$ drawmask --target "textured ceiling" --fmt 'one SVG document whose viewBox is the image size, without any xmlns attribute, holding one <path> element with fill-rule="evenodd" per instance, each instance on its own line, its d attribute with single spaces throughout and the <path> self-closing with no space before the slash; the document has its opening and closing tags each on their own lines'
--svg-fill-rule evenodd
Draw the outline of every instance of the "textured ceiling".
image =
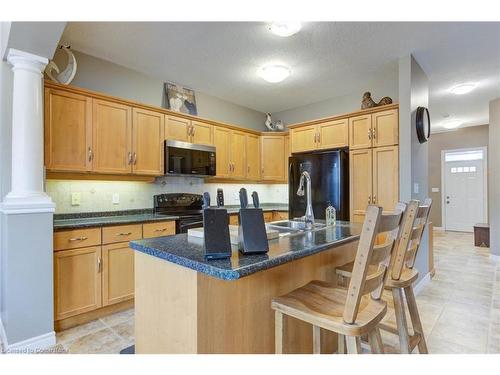
<svg viewBox="0 0 500 375">
<path fill-rule="evenodd" d="M 298 34 L 288 38 L 277 37 L 268 31 L 266 23 L 208 22 L 105 22 L 75 23 L 69 22 L 63 35 L 62 42 L 71 44 L 74 49 L 148 74 L 177 82 L 192 88 L 262 112 L 277 112 L 334 97 L 359 92 L 381 80 L 397 78 L 397 61 L 399 57 L 412 53 L 428 75 L 430 82 L 430 109 L 437 131 L 444 116 L 462 119 L 468 126 L 488 123 L 488 101 L 500 95 L 500 23 L 404 23 L 366 22 L 360 23 L 314 22 L 306 23 Z M 291 67 L 292 75 L 281 84 L 269 84 L 256 76 L 257 67 L 268 63 L 278 63 Z M 478 88 L 470 94 L 462 96 L 451 95 L 447 90 L 455 84 L 468 81 L 478 82 Z"/>
</svg>

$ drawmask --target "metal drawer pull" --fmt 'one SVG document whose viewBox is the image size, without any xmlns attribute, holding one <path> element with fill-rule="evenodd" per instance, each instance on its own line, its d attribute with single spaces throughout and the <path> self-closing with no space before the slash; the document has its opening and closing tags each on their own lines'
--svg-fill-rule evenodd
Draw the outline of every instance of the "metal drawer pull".
<svg viewBox="0 0 500 375">
<path fill-rule="evenodd" d="M 93 153 L 91 148 L 89 146 L 88 151 L 88 160 L 89 162 L 92 161 L 93 157 Z"/>
<path fill-rule="evenodd" d="M 82 236 L 84 237 L 79 237 L 71 238 L 68 240 L 72 242 L 75 241 L 82 241 L 88 239 L 88 237 Z"/>
<path fill-rule="evenodd" d="M 99 274 L 102 270 L 102 264 L 101 257 L 98 257 L 98 272 Z"/>
<path fill-rule="evenodd" d="M 162 229 L 158 228 L 160 229 L 155 229 L 155 232 L 163 232 L 167 230 L 167 228 L 160 228 Z"/>
<path fill-rule="evenodd" d="M 120 233 L 117 235 L 122 236 L 127 236 L 132 234 L 132 232 L 127 232 L 125 233 Z"/>
</svg>

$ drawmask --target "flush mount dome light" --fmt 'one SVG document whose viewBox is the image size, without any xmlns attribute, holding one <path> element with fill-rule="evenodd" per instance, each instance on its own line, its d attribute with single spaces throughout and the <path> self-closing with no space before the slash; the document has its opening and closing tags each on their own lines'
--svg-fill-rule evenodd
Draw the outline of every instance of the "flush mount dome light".
<svg viewBox="0 0 500 375">
<path fill-rule="evenodd" d="M 442 125 L 444 128 L 449 129 L 453 129 L 459 127 L 461 124 L 462 126 L 462 121 L 458 120 L 448 120 L 444 122 L 443 121 Z"/>
<path fill-rule="evenodd" d="M 473 83 L 463 83 L 465 84 L 460 84 L 455 86 L 450 89 L 450 92 L 456 95 L 462 95 L 466 94 L 470 92 L 476 88 L 476 85 Z"/>
<path fill-rule="evenodd" d="M 277 83 L 282 81 L 288 77 L 291 73 L 290 68 L 280 65 L 269 65 L 259 68 L 257 71 L 257 75 L 266 81 L 272 83 Z"/>
<path fill-rule="evenodd" d="M 288 22 L 272 22 L 269 27 L 270 31 L 276 35 L 283 37 L 287 37 L 295 34 L 300 31 L 300 30 L 302 26 L 301 22 L 297 21 L 290 21 Z"/>
</svg>

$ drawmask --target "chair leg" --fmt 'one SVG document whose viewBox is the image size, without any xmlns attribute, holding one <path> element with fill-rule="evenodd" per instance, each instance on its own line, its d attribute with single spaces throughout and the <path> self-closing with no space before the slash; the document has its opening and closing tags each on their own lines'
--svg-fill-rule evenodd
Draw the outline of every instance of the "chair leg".
<svg viewBox="0 0 500 375">
<path fill-rule="evenodd" d="M 402 290 L 398 288 L 392 289 L 394 303 L 395 313 L 397 326 L 400 345 L 400 349 L 401 353 L 406 354 L 410 354 L 409 347 L 409 340 L 408 327 L 405 314 L 403 301 L 403 297 Z"/>
<path fill-rule="evenodd" d="M 382 340 L 379 328 L 377 327 L 371 331 L 368 336 L 369 338 L 369 343 L 373 354 L 382 354 L 384 353 L 384 349 Z"/>
<path fill-rule="evenodd" d="M 346 336 L 347 348 L 347 353 L 350 354 L 360 354 L 361 352 L 361 346 L 360 337 L 358 336 Z"/>
<path fill-rule="evenodd" d="M 283 354 L 283 322 L 284 318 L 282 313 L 278 311 L 275 311 L 275 353 L 278 354 Z"/>
<path fill-rule="evenodd" d="M 338 354 L 346 354 L 346 348 L 345 335 L 339 334 L 338 335 Z"/>
<path fill-rule="evenodd" d="M 413 329 L 415 334 L 419 335 L 418 349 L 420 354 L 428 354 L 428 350 L 427 347 L 424 333 L 419 315 L 418 309 L 412 285 L 404 289 L 408 306 L 409 311 Z"/>
<path fill-rule="evenodd" d="M 312 327 L 313 329 L 313 354 L 321 354 L 321 328 L 318 326 L 313 325 Z"/>
</svg>

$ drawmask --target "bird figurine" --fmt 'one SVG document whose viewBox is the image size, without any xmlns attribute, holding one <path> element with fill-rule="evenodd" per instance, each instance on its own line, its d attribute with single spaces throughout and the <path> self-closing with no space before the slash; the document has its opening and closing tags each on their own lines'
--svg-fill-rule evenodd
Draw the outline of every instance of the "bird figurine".
<svg viewBox="0 0 500 375">
<path fill-rule="evenodd" d="M 371 93 L 366 91 L 363 95 L 362 103 L 361 105 L 361 109 L 373 108 L 374 107 L 390 104 L 392 103 L 392 99 L 389 97 L 383 97 L 377 104 L 371 97 Z"/>
<path fill-rule="evenodd" d="M 265 126 L 271 131 L 275 131 L 275 130 L 274 126 L 272 122 L 271 115 L 270 113 L 266 113 L 266 115 Z"/>
<path fill-rule="evenodd" d="M 58 66 L 51 59 L 46 67 L 45 72 L 49 78 L 53 81 L 66 85 L 70 84 L 75 76 L 77 68 L 77 63 L 74 54 L 70 50 L 71 47 L 68 45 L 62 45 L 58 48 L 62 50 L 67 54 L 68 62 L 66 68 L 61 72 Z M 57 75 L 53 75 L 52 71 L 56 71 Z"/>
</svg>

